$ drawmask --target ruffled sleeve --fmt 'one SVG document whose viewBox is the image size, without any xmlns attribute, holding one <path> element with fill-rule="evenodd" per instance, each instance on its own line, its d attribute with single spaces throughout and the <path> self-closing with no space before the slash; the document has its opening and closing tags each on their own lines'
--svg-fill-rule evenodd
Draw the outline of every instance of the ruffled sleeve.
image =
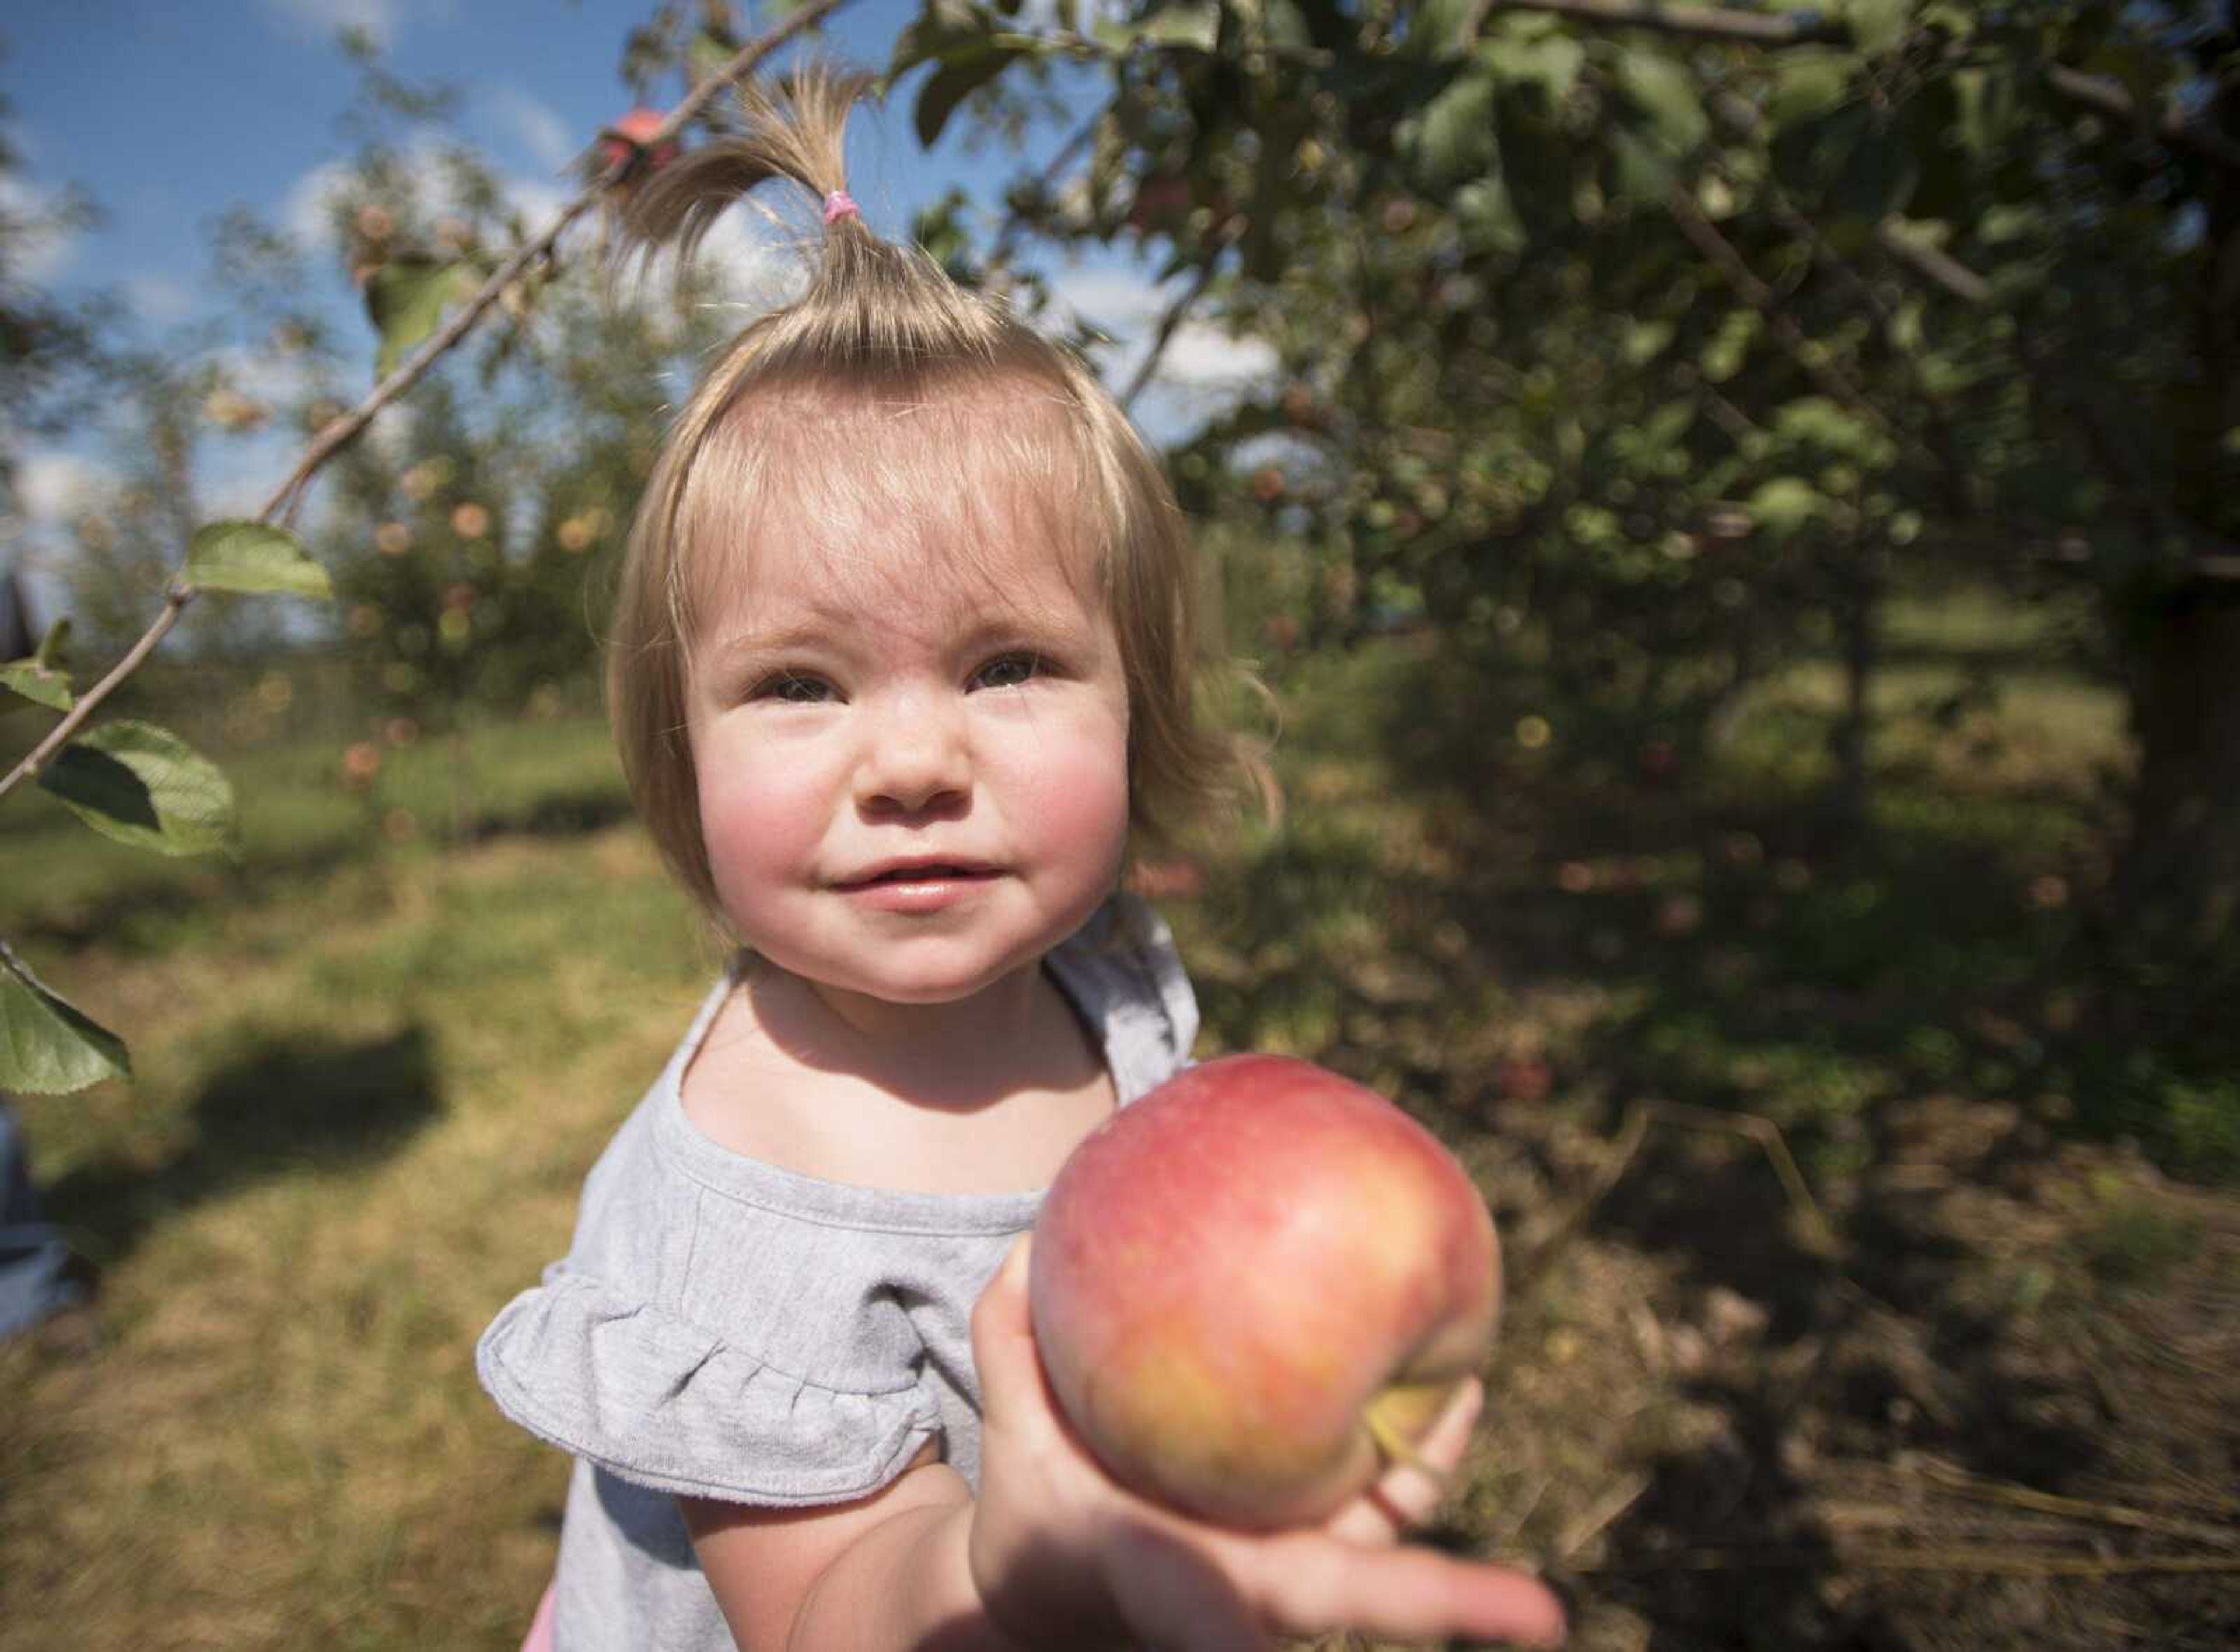
<svg viewBox="0 0 2240 1652">
<path fill-rule="evenodd" d="M 477 1345 L 477 1375 L 501 1409 L 523 1429 L 630 1482 L 671 1494 L 767 1505 L 823 1504 L 866 1495 L 892 1480 L 941 1429 L 935 1402 L 917 1385 L 881 1392 L 847 1392 L 792 1376 L 666 1310 L 561 1264 L 503 1309 Z"/>
</svg>

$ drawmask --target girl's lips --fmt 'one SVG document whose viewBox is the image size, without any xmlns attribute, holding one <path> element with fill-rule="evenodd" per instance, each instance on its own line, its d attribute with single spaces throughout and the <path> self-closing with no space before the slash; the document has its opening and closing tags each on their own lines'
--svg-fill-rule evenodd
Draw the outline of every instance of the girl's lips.
<svg viewBox="0 0 2240 1652">
<path fill-rule="evenodd" d="M 837 887 L 852 893 L 871 888 L 985 880 L 997 875 L 995 869 L 972 863 L 924 861 L 897 863 L 874 869 L 857 877 L 842 881 Z"/>
<path fill-rule="evenodd" d="M 903 913 L 931 913 L 968 899 L 999 876 L 993 869 L 927 864 L 897 869 L 838 886 L 840 891 L 861 905 L 882 910 Z"/>
</svg>

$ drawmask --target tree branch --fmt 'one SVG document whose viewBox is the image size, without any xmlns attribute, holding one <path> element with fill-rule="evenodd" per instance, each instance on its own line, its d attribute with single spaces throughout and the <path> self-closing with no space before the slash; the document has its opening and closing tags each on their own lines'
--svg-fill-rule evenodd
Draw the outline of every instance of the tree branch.
<svg viewBox="0 0 2240 1652">
<path fill-rule="evenodd" d="M 1154 376 L 1166 350 L 1188 313 L 1208 290 L 1217 273 L 1217 261 L 1210 258 L 1199 270 L 1190 289 L 1171 303 L 1162 316 L 1151 348 L 1119 401 L 1123 411 L 1127 412 Z"/>
<path fill-rule="evenodd" d="M 1633 28 L 1689 38 L 1718 40 L 1774 47 L 1849 43 L 1853 37 L 1845 23 L 1803 10 L 1788 15 L 1665 3 L 1659 0 L 1484 0 L 1473 10 L 1465 37 L 1475 35 L 1490 13 L 1503 10 L 1552 14 L 1600 26 Z"/>
<path fill-rule="evenodd" d="M 1592 26 L 1637 29 L 1688 39 L 1719 41 L 1775 49 L 1853 43 L 1853 35 L 1845 23 L 1804 9 L 1786 15 L 1663 3 L 1663 0 L 1477 0 L 1460 34 L 1463 40 L 1473 39 L 1490 16 L 1503 10 L 1559 16 Z M 2136 126 L 2143 123 L 2142 110 L 2119 82 L 2057 64 L 2045 70 L 2044 82 L 2057 95 L 2117 122 Z M 2177 108 L 2147 112 L 2143 121 L 2160 138 L 2240 170 L 2240 144 Z"/>
<path fill-rule="evenodd" d="M 2117 81 L 2057 64 L 2045 70 L 2046 83 L 2059 96 L 2119 123 L 2137 126 L 2142 123 L 2142 111 L 2129 93 Z M 2230 168 L 2240 170 L 2240 144 L 2172 108 L 2146 117 L 2151 130 L 2166 141 L 2190 150 Z"/>
<path fill-rule="evenodd" d="M 1103 112 L 1102 109 L 1074 133 L 1044 168 L 1036 181 L 1037 189 L 1051 192 L 1082 149 L 1092 140 Z M 1010 263 L 1018 239 L 1028 226 L 1027 214 L 1015 208 L 1009 212 L 990 251 L 987 267 L 991 277 L 1008 278 Z"/>
<path fill-rule="evenodd" d="M 1866 417 L 1917 461 L 1934 469 L 1942 469 L 1940 458 L 1914 436 L 1893 424 L 1857 385 L 1813 350 L 1812 343 L 1783 307 L 1777 295 L 1750 268 L 1734 246 L 1703 213 L 1685 190 L 1675 187 L 1666 197 L 1667 209 L 1688 238 L 1763 316 L 1787 353 L 1821 392 L 1852 411 Z"/>
<path fill-rule="evenodd" d="M 723 68 L 697 85 L 653 134 L 584 185 L 543 233 L 517 250 L 443 327 L 350 412 L 319 432 L 290 473 L 261 508 L 255 520 L 269 523 L 283 512 L 317 470 L 369 426 L 378 413 L 409 390 L 440 358 L 457 345 L 537 258 L 550 256 L 561 235 L 636 163 L 638 153 L 673 139 L 718 93 L 750 73 L 777 48 L 845 3 L 847 0 L 809 0 L 808 3 L 741 49 Z M 161 612 L 114 668 L 74 704 L 69 712 L 0 783 L 0 798 L 39 773 L 98 708 L 142 663 L 198 594 L 195 587 L 175 576 Z"/>
<path fill-rule="evenodd" d="M 1990 284 L 1981 275 L 1941 249 L 1906 234 L 1891 220 L 1886 220 L 1873 231 L 1876 243 L 1887 254 L 1947 293 L 1977 307 L 1989 304 L 1992 296 Z"/>
</svg>

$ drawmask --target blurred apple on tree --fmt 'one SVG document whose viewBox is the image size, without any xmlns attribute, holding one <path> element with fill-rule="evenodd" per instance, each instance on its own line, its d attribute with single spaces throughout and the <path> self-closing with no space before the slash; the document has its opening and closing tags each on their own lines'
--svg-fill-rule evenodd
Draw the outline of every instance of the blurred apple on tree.
<svg viewBox="0 0 2240 1652">
<path fill-rule="evenodd" d="M 682 151 L 681 144 L 673 137 L 649 150 L 648 146 L 669 118 L 663 111 L 640 107 L 627 111 L 602 130 L 598 156 L 602 170 L 611 170 L 642 151 L 644 157 L 643 170 L 657 170 L 677 159 Z"/>
</svg>

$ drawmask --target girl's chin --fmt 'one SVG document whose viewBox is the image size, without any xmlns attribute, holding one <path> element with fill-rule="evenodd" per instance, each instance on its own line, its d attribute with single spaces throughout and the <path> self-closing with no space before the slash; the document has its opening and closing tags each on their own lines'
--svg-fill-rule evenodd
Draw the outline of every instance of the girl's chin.
<svg viewBox="0 0 2240 1652">
<path fill-rule="evenodd" d="M 887 1006 L 936 1008 L 963 1004 L 995 989 L 1040 961 L 1040 950 L 990 958 L 983 951 L 967 957 L 886 958 L 872 968 L 814 956 L 795 956 L 765 950 L 760 955 L 806 983 L 824 996 L 860 998 Z"/>
</svg>

